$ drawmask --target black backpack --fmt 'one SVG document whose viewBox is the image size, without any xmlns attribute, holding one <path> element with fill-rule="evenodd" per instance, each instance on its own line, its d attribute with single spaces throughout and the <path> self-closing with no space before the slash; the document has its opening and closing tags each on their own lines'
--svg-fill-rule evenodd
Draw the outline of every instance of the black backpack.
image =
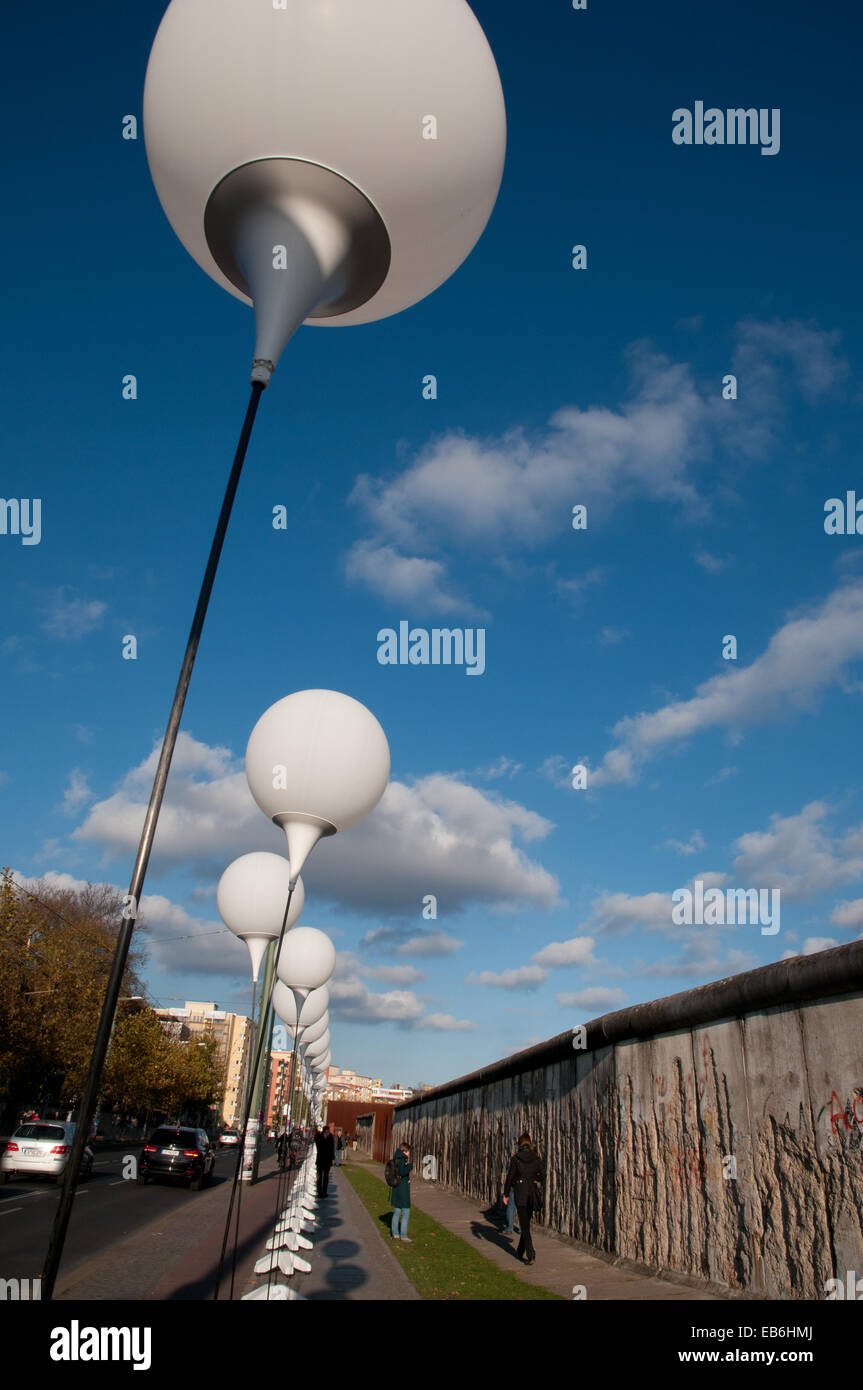
<svg viewBox="0 0 863 1390">
<path fill-rule="evenodd" d="M 395 1156 L 392 1156 L 387 1162 L 385 1166 L 384 1176 L 387 1183 L 391 1188 L 397 1187 L 402 1180 L 397 1168 Z"/>
</svg>

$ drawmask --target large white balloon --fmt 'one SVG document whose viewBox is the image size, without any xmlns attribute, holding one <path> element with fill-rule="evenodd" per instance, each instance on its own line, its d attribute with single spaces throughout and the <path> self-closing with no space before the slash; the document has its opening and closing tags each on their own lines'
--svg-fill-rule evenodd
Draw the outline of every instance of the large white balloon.
<svg viewBox="0 0 863 1390">
<path fill-rule="evenodd" d="M 297 692 L 277 701 L 260 718 L 251 733 L 246 752 L 246 775 L 253 796 L 260 808 L 286 832 L 292 871 L 299 873 L 310 850 L 322 835 L 329 835 L 357 824 L 374 809 L 386 789 L 390 768 L 389 748 L 383 729 L 373 714 L 359 701 L 338 692 L 317 689 Z"/>
<path fill-rule="evenodd" d="M 273 991 L 273 1005 L 275 1012 L 293 1033 L 298 1021 L 295 999 L 291 990 L 282 981 L 276 981 Z M 326 985 L 311 991 L 303 1002 L 300 1010 L 299 1021 L 300 1026 L 317 1022 L 328 1011 L 329 999 L 329 992 Z"/>
<path fill-rule="evenodd" d="M 217 892 L 217 906 L 223 920 L 231 931 L 246 942 L 252 959 L 253 977 L 257 981 L 260 964 L 269 942 L 280 935 L 292 876 L 289 862 L 282 856 L 267 852 L 253 852 L 240 857 L 231 863 L 221 876 Z M 304 904 L 303 882 L 298 878 L 291 901 L 286 930 L 290 930 L 299 918 Z"/>
<path fill-rule="evenodd" d="M 358 266 L 334 299 L 308 308 L 309 323 L 363 324 L 400 311 L 432 292 L 455 271 L 479 239 L 497 198 L 505 156 L 505 110 L 497 68 L 483 31 L 465 0 L 292 0 L 282 9 L 265 0 L 171 0 L 149 54 L 142 118 L 150 170 L 161 204 L 179 239 L 205 272 L 232 295 L 249 303 L 246 287 L 207 233 L 206 212 L 215 189 L 230 175 L 255 163 L 285 164 L 300 182 L 277 184 L 274 197 L 294 213 L 320 261 L 338 265 L 340 202 L 335 177 L 369 206 Z M 308 168 L 320 172 L 320 184 L 301 181 Z"/>
<path fill-rule="evenodd" d="M 331 939 L 324 932 L 312 927 L 297 928 L 284 938 L 277 966 L 277 973 L 280 980 L 291 989 L 315 989 L 324 985 L 331 976 L 335 967 L 336 951 Z"/>
</svg>

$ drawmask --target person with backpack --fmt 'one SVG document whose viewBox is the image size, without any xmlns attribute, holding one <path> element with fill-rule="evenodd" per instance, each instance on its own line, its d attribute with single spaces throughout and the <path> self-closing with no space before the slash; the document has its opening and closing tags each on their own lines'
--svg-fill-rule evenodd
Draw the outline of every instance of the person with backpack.
<svg viewBox="0 0 863 1390">
<path fill-rule="evenodd" d="M 408 1222 L 410 1213 L 410 1175 L 413 1165 L 410 1159 L 411 1150 L 409 1144 L 402 1143 L 393 1156 L 387 1163 L 385 1170 L 385 1178 L 390 1187 L 390 1203 L 394 1208 L 392 1222 L 392 1237 L 407 1243 L 413 1243 L 407 1235 Z"/>
<path fill-rule="evenodd" d="M 520 1230 L 520 1239 L 516 1255 L 528 1265 L 535 1263 L 535 1252 L 530 1232 L 531 1217 L 542 1208 L 542 1184 L 545 1180 L 545 1171 L 543 1163 L 528 1134 L 524 1132 L 519 1138 L 517 1151 L 511 1159 L 503 1190 L 508 1193 L 514 1190 Z M 507 1204 L 513 1199 L 504 1197 Z"/>
</svg>

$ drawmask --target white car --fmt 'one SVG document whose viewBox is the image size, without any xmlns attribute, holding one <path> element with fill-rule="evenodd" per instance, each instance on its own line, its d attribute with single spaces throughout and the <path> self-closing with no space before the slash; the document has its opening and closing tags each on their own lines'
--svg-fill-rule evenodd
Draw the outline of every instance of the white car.
<svg viewBox="0 0 863 1390">
<path fill-rule="evenodd" d="M 226 1130 L 220 1135 L 218 1140 L 219 1146 L 234 1146 L 240 1144 L 240 1133 L 236 1130 Z"/>
<path fill-rule="evenodd" d="M 30 1121 L 19 1126 L 9 1140 L 0 1158 L 0 1181 L 7 1184 L 13 1176 L 52 1176 L 61 1184 L 68 1161 L 76 1125 L 72 1122 L 50 1121 Z M 86 1145 L 82 1158 L 79 1180 L 84 1182 L 89 1178 L 93 1163 L 93 1150 Z"/>
</svg>

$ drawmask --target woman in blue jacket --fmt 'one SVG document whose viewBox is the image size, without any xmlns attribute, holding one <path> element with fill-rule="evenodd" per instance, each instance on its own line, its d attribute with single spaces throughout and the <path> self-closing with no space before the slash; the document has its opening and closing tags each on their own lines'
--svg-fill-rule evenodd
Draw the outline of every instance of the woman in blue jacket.
<svg viewBox="0 0 863 1390">
<path fill-rule="evenodd" d="M 392 1221 L 392 1238 L 412 1243 L 407 1235 L 408 1222 L 410 1213 L 410 1175 L 413 1165 L 410 1159 L 410 1147 L 406 1142 L 395 1151 L 394 1160 L 400 1181 L 397 1186 L 390 1188 L 390 1202 L 394 1209 Z"/>
</svg>

